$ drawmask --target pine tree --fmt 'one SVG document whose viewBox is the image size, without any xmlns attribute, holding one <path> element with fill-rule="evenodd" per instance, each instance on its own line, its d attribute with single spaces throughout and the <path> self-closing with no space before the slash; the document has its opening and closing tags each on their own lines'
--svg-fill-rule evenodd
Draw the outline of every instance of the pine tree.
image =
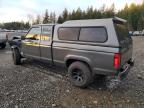
<svg viewBox="0 0 144 108">
<path fill-rule="evenodd" d="M 138 25 L 137 29 L 141 31 L 144 29 L 144 17 L 142 16 L 141 16 L 138 21 Z"/>
<path fill-rule="evenodd" d="M 54 11 L 53 13 L 53 22 L 51 23 L 56 23 L 56 15 Z"/>
<path fill-rule="evenodd" d="M 101 8 L 100 6 L 99 12 L 100 11 L 102 13 L 104 13 L 106 8 L 106 5 L 104 3 Z"/>
<path fill-rule="evenodd" d="M 50 23 L 53 23 L 53 13 L 50 13 L 50 18 L 49 16 Z"/>
<path fill-rule="evenodd" d="M 130 6 L 130 22 L 132 26 L 133 31 L 134 30 L 137 30 L 139 17 L 139 14 L 137 10 L 137 7 L 133 2 Z"/>
<path fill-rule="evenodd" d="M 76 11 L 75 15 L 75 19 L 82 19 L 82 11 L 79 7 Z"/>
<path fill-rule="evenodd" d="M 91 5 L 90 9 L 88 6 L 87 10 L 86 17 L 88 19 L 92 19 L 93 17 L 93 8 Z"/>
<path fill-rule="evenodd" d="M 58 17 L 58 19 L 57 23 L 61 24 L 62 22 L 63 24 L 64 20 L 61 15 Z"/>
<path fill-rule="evenodd" d="M 64 21 L 68 20 L 68 10 L 65 8 L 62 15 Z"/>
<path fill-rule="evenodd" d="M 75 14 L 76 14 L 75 10 L 73 10 L 71 15 L 71 19 L 74 20 L 76 20 Z"/>
<path fill-rule="evenodd" d="M 30 28 L 30 24 L 31 23 L 27 22 L 25 23 L 25 27 L 23 28 L 28 29 Z"/>
<path fill-rule="evenodd" d="M 44 19 L 43 20 L 43 24 L 50 23 L 49 21 L 49 17 L 48 10 L 46 8 Z"/>
<path fill-rule="evenodd" d="M 72 13 L 70 11 L 68 14 L 68 20 L 72 20 Z"/>
<path fill-rule="evenodd" d="M 85 9 L 82 13 L 82 19 L 86 19 L 86 14 Z"/>
<path fill-rule="evenodd" d="M 102 17 L 106 18 L 110 18 L 115 16 L 115 7 L 114 3 L 109 7 L 111 8 L 107 8 L 104 12 L 104 16 Z"/>
</svg>

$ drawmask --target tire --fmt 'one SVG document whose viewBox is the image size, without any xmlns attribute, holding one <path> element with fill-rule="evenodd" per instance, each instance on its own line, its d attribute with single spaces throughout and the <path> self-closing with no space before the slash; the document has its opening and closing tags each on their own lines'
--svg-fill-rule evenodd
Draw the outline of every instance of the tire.
<svg viewBox="0 0 144 108">
<path fill-rule="evenodd" d="M 1 49 L 4 49 L 6 46 L 6 44 L 4 43 L 1 44 Z"/>
<path fill-rule="evenodd" d="M 21 56 L 18 50 L 19 49 L 13 49 L 13 51 L 12 55 L 13 61 L 15 65 L 20 65 L 21 63 Z"/>
<path fill-rule="evenodd" d="M 88 86 L 92 80 L 92 77 L 90 69 L 87 64 L 86 64 L 82 62 L 76 61 L 78 62 L 74 62 L 69 66 L 68 70 L 69 78 L 72 84 L 75 86 L 82 88 L 84 88 Z"/>
</svg>

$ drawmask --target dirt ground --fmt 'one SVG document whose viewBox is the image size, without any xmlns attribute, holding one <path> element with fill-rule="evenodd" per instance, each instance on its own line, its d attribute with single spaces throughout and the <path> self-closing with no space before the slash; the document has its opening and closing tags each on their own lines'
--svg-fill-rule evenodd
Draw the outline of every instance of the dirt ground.
<svg viewBox="0 0 144 108">
<path fill-rule="evenodd" d="M 0 50 L 0 108 L 143 108 L 144 106 L 144 37 L 133 37 L 134 46 L 133 55 L 135 59 L 135 66 L 131 70 L 128 76 L 129 80 L 125 81 L 114 90 L 110 90 L 106 88 L 103 81 L 98 79 L 86 89 L 82 89 L 72 86 L 69 82 L 67 76 L 67 71 L 59 67 L 52 67 L 46 63 L 42 63 L 30 60 L 25 61 L 22 66 L 15 66 L 12 61 L 11 52 L 9 48 L 7 48 L 4 50 Z"/>
</svg>

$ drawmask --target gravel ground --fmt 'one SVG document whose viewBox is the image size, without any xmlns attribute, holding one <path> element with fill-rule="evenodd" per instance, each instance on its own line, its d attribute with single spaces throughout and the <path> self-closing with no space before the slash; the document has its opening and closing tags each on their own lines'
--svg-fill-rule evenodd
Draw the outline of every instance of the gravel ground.
<svg viewBox="0 0 144 108">
<path fill-rule="evenodd" d="M 103 81 L 98 79 L 86 89 L 82 89 L 72 86 L 69 82 L 67 77 L 66 70 L 59 67 L 52 67 L 48 64 L 30 60 L 25 61 L 22 66 L 15 66 L 12 61 L 10 49 L 8 47 L 4 50 L 0 50 L 0 108 L 98 108 L 143 108 L 144 104 L 144 61 L 143 56 L 144 58 L 144 52 L 143 48 L 144 44 L 144 37 L 133 37 L 134 47 L 133 55 L 135 59 L 135 66 L 131 70 L 128 76 L 129 79 L 121 84 L 116 89 L 112 91 L 108 89 L 103 85 L 105 85 Z"/>
</svg>

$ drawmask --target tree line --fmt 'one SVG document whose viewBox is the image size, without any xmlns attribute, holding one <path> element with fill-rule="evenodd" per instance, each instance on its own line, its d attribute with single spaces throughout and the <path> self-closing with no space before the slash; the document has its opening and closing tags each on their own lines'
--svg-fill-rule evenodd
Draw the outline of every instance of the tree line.
<svg viewBox="0 0 144 108">
<path fill-rule="evenodd" d="M 0 23 L 0 28 L 10 30 L 26 30 L 30 28 L 30 23 L 29 22 L 25 22 L 21 21 L 23 22 L 9 22 L 1 24 Z"/>
<path fill-rule="evenodd" d="M 50 12 L 50 14 L 46 8 L 44 15 L 37 15 L 36 19 L 35 17 L 34 19 L 33 16 L 29 15 L 28 18 L 29 18 L 29 22 L 23 23 L 25 22 L 15 22 L 0 24 L 1 29 L 2 28 L 11 29 L 26 29 L 30 27 L 30 25 L 38 24 L 55 23 L 62 23 L 68 20 L 88 19 L 92 19 L 109 18 L 114 17 L 116 16 L 124 19 L 128 21 L 128 24 L 129 30 L 143 30 L 144 28 L 144 0 L 143 1 L 143 3 L 138 5 L 133 3 L 130 5 L 128 7 L 127 3 L 124 8 L 116 12 L 115 5 L 113 4 L 108 8 L 104 5 L 98 9 L 92 7 L 92 6 L 87 8 L 86 10 L 82 10 L 80 7 L 75 10 L 69 11 L 65 8 L 62 13 L 58 16 L 56 16 L 55 12 Z"/>
<path fill-rule="evenodd" d="M 32 24 L 34 25 L 35 24 L 42 24 L 40 23 L 44 24 L 51 23 L 56 23 L 57 21 L 55 12 L 51 12 L 49 15 L 47 8 L 44 14 L 44 17 L 39 15 L 38 14 L 35 20 L 32 20 Z"/>
<path fill-rule="evenodd" d="M 107 9 L 105 5 L 103 5 L 100 9 L 92 8 L 94 7 L 89 7 L 85 10 L 81 10 L 79 7 L 77 10 L 72 10 L 74 11 L 70 12 L 66 9 L 64 9 L 63 13 L 59 16 L 57 21 L 58 23 L 62 23 L 68 20 L 86 19 L 94 19 L 107 18 L 116 17 L 114 16 L 122 18 L 128 21 L 128 26 L 129 30 L 134 31 L 139 30 L 143 30 L 144 28 L 144 0 L 143 3 L 138 5 L 137 5 L 133 3 L 129 6 L 126 4 L 124 8 L 116 12 L 115 7 L 115 5 L 113 4 L 108 8 Z"/>
</svg>

